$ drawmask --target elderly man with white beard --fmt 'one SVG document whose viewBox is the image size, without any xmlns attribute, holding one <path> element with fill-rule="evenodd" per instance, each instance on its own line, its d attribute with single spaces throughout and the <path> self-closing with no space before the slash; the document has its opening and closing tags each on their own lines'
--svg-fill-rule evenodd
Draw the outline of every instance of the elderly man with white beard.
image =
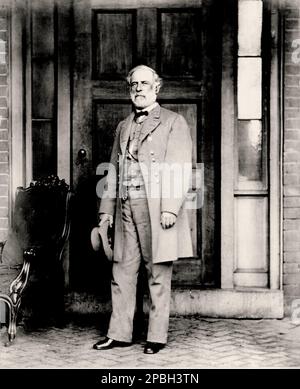
<svg viewBox="0 0 300 389">
<path fill-rule="evenodd" d="M 193 257 L 190 230 L 186 211 L 184 206 L 191 172 L 192 142 L 189 128 L 184 118 L 179 114 L 161 107 L 156 101 L 162 82 L 155 70 L 140 64 L 129 72 L 127 81 L 134 110 L 127 118 L 118 125 L 114 142 L 107 179 L 108 192 L 113 194 L 102 198 L 99 211 L 100 217 L 100 226 L 104 223 L 114 224 L 115 234 L 111 289 L 112 293 L 112 312 L 106 338 L 94 344 L 93 348 L 97 350 L 105 350 L 132 345 L 133 321 L 135 311 L 137 287 L 137 278 L 141 261 L 145 264 L 150 295 L 149 318 L 147 337 L 144 354 L 156 354 L 167 344 L 171 295 L 172 264 L 180 257 Z M 169 174 L 172 166 L 177 166 L 176 175 Z"/>
</svg>

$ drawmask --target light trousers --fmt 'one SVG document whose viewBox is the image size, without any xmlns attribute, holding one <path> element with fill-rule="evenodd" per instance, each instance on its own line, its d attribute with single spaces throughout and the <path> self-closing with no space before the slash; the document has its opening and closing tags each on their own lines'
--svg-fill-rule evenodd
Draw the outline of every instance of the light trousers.
<svg viewBox="0 0 300 389">
<path fill-rule="evenodd" d="M 174 262 L 167 262 L 156 264 L 152 264 L 151 228 L 147 200 L 144 196 L 136 196 L 129 191 L 127 200 L 122 200 L 123 251 L 123 256 L 122 261 L 113 263 L 111 288 L 112 294 L 112 311 L 107 336 L 112 339 L 119 341 L 128 342 L 132 342 L 133 322 L 136 305 L 137 278 L 141 262 L 143 260 L 146 267 L 150 298 L 148 330 L 147 335 L 147 341 L 151 342 L 166 343 L 168 334 L 171 290 L 172 266 Z"/>
</svg>

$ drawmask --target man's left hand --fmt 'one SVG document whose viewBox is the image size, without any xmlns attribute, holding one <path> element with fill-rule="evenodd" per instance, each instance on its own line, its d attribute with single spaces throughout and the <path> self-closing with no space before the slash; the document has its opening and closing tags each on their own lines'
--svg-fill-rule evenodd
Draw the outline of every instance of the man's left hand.
<svg viewBox="0 0 300 389">
<path fill-rule="evenodd" d="M 175 214 L 168 212 L 162 212 L 161 215 L 161 224 L 163 229 L 166 229 L 171 227 L 175 224 L 177 217 Z"/>
</svg>

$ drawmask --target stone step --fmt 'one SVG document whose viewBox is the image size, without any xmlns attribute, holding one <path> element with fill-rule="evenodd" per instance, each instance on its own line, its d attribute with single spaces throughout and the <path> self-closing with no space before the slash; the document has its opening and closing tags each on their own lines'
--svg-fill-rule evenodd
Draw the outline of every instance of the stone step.
<svg viewBox="0 0 300 389">
<path fill-rule="evenodd" d="M 228 318 L 249 318 L 253 319 L 268 318 L 281 318 L 284 316 L 283 305 L 283 291 L 265 289 L 229 290 L 214 289 L 210 290 L 190 289 L 187 288 L 183 289 L 178 288 L 172 291 L 171 304 L 171 315 L 189 315 L 198 314 L 205 317 Z M 111 311 L 111 302 L 109 296 L 98 296 L 94 294 L 85 292 L 71 292 L 66 295 L 65 303 L 67 312 L 78 313 L 95 313 L 99 312 L 104 313 Z M 148 312 L 148 299 L 145 295 L 143 305 L 145 314 Z"/>
</svg>

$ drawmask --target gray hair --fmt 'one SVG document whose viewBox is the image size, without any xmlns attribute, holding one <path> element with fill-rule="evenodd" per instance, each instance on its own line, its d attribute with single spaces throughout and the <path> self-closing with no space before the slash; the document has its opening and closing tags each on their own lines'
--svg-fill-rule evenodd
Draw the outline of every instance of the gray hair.
<svg viewBox="0 0 300 389">
<path fill-rule="evenodd" d="M 153 74 L 155 86 L 160 88 L 162 85 L 162 79 L 157 73 L 155 70 L 145 65 L 139 65 L 130 70 L 126 78 L 127 84 L 130 85 L 131 79 L 132 76 L 134 72 L 140 69 L 147 70 L 151 72 Z"/>
</svg>

